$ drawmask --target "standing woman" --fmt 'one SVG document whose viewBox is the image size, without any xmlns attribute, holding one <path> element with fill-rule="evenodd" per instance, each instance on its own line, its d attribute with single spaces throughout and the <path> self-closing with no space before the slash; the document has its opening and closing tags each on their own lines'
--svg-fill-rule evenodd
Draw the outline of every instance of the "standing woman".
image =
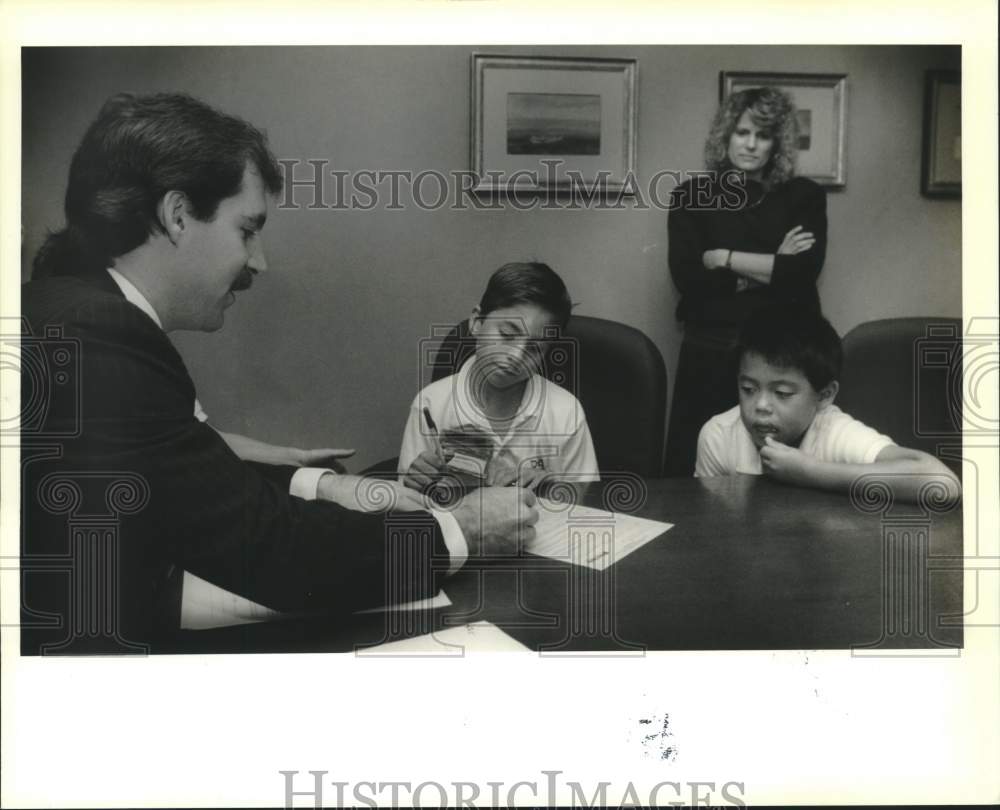
<svg viewBox="0 0 1000 810">
<path fill-rule="evenodd" d="M 794 176 L 799 126 L 790 95 L 776 88 L 766 87 L 731 93 L 718 110 L 705 145 L 706 172 L 694 176 L 674 189 L 668 223 L 670 272 L 681 296 L 676 315 L 684 324 L 668 437 L 666 465 L 667 475 L 690 476 L 693 472 L 699 428 L 712 416 L 738 404 L 734 351 L 740 328 L 751 312 L 773 301 L 792 303 L 799 309 L 820 311 L 816 282 L 825 258 L 827 232 L 825 191 L 812 180 Z"/>
</svg>

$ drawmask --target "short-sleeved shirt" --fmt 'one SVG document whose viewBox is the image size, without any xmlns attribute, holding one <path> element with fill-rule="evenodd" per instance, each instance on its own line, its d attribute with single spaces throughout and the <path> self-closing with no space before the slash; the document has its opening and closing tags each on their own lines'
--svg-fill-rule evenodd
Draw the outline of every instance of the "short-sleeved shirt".
<svg viewBox="0 0 1000 810">
<path fill-rule="evenodd" d="M 410 408 L 399 456 L 399 473 L 404 474 L 421 452 L 436 450 L 436 441 L 446 450 L 456 453 L 451 466 L 482 474 L 492 462 L 502 460 L 516 468 L 522 465 L 574 482 L 599 481 L 598 464 L 583 408 L 575 396 L 566 390 L 537 374 L 528 379 L 519 408 L 506 434 L 500 436 L 470 396 L 470 372 L 476 359 L 473 355 L 456 374 L 429 384 L 416 396 Z M 428 408 L 438 434 L 436 439 L 425 421 L 423 408 Z"/>
<path fill-rule="evenodd" d="M 798 447 L 803 452 L 822 461 L 850 464 L 865 464 L 874 462 L 883 449 L 894 444 L 892 440 L 845 413 L 833 404 L 819 410 Z M 709 477 L 736 473 L 763 474 L 759 451 L 740 416 L 740 407 L 736 406 L 726 412 L 716 415 L 703 426 L 699 433 L 695 477 Z"/>
</svg>

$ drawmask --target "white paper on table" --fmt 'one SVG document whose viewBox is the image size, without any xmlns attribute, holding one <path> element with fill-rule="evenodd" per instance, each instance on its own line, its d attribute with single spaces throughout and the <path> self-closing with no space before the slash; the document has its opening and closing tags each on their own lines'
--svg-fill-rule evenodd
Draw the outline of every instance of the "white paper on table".
<svg viewBox="0 0 1000 810">
<path fill-rule="evenodd" d="M 542 498 L 537 501 L 540 518 L 535 527 L 535 539 L 524 547 L 530 553 L 599 570 L 603 570 L 672 528 L 673 524 Z"/>
<path fill-rule="evenodd" d="M 185 571 L 184 575 L 181 608 L 180 628 L 187 630 L 201 630 L 311 615 L 303 613 L 284 613 L 267 607 L 227 590 Z M 451 601 L 443 591 L 439 591 L 434 597 L 391 606 L 380 607 L 356 612 L 362 614 L 383 612 L 391 609 L 409 611 L 442 607 L 452 605 Z"/>
<path fill-rule="evenodd" d="M 430 609 L 450 606 L 452 602 L 442 589 L 435 596 L 394 605 L 373 608 L 364 610 L 356 611 L 355 615 L 371 614 L 390 611 L 388 610 L 414 611 L 424 609 Z"/>
<path fill-rule="evenodd" d="M 482 621 L 431 633 L 356 650 L 356 657 L 388 657 L 407 656 L 462 657 L 468 652 L 491 652 L 530 651 L 527 647 L 492 623 Z"/>
</svg>

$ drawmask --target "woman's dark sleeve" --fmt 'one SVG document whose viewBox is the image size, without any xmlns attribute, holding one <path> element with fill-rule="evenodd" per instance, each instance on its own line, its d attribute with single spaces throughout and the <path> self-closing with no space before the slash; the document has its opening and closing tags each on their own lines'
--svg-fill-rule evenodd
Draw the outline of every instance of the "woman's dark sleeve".
<svg viewBox="0 0 1000 810">
<path fill-rule="evenodd" d="M 791 182 L 796 183 L 796 193 L 793 204 L 798 213 L 794 221 L 788 223 L 788 230 L 800 224 L 804 231 L 813 233 L 816 241 L 809 250 L 794 255 L 776 254 L 770 285 L 778 292 L 793 292 L 804 287 L 814 287 L 825 260 L 827 239 L 826 194 L 822 188 L 810 180 L 800 178 Z"/>
<path fill-rule="evenodd" d="M 677 288 L 685 297 L 704 298 L 730 295 L 735 292 L 736 276 L 724 268 L 706 269 L 702 261 L 703 251 L 724 246 L 706 244 L 699 222 L 699 217 L 705 217 L 706 213 L 692 210 L 687 205 L 690 195 L 690 185 L 684 184 L 673 191 L 668 219 L 668 259 L 671 275 Z"/>
</svg>

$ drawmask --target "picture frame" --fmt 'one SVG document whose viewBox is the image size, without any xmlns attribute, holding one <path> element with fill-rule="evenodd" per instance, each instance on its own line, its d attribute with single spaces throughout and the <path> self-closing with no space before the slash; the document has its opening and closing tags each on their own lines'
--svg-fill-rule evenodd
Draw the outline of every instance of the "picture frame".
<svg viewBox="0 0 1000 810">
<path fill-rule="evenodd" d="M 720 102 L 732 93 L 763 86 L 775 86 L 789 93 L 796 104 L 800 127 L 797 174 L 811 179 L 823 186 L 836 188 L 846 186 L 846 164 L 845 147 L 847 92 L 847 73 L 793 73 L 738 71 L 721 71 L 719 91 Z"/>
<path fill-rule="evenodd" d="M 636 151 L 636 59 L 534 57 L 476 54 L 471 59 L 471 169 L 475 178 L 473 190 L 478 192 L 531 191 L 571 191 L 582 186 L 589 193 L 620 192 L 634 182 Z"/>
<path fill-rule="evenodd" d="M 921 174 L 921 194 L 933 198 L 961 198 L 962 191 L 961 158 L 961 72 L 954 70 L 927 70 L 925 74 Z"/>
</svg>

